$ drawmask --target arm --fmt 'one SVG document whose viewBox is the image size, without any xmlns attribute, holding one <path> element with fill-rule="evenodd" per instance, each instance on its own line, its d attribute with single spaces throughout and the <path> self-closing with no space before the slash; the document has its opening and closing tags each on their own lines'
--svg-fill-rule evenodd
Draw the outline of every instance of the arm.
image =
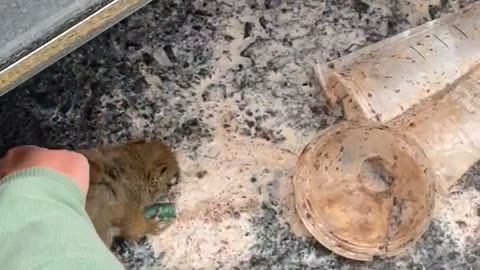
<svg viewBox="0 0 480 270">
<path fill-rule="evenodd" d="M 64 174 L 48 168 L 31 167 L 10 173 L 0 181 L 0 264 L 2 269 L 23 270 L 58 270 L 63 269 L 82 270 L 96 269 L 101 270 L 122 270 L 122 266 L 99 238 L 84 208 L 85 202 L 85 194 L 81 187 Z"/>
<path fill-rule="evenodd" d="M 84 199 L 80 189 L 64 176 L 49 169 L 30 168 L 12 174 L 3 179 L 0 188 L 0 251 L 0 263 L 3 269 L 56 269 L 88 270 L 93 269 L 117 270 L 124 269 L 98 237 L 84 209 Z"/>
</svg>

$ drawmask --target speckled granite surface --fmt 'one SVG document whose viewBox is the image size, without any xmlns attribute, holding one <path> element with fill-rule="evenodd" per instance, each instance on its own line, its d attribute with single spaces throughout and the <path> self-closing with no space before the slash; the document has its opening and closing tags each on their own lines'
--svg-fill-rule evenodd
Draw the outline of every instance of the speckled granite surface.
<svg viewBox="0 0 480 270">
<path fill-rule="evenodd" d="M 156 1 L 46 70 L 16 90 L 1 98 L 2 150 L 17 144 L 61 145 L 74 148 L 119 142 L 142 137 L 163 139 L 176 148 L 182 169 L 182 180 L 173 191 L 179 213 L 178 221 L 161 235 L 137 245 L 118 244 L 115 249 L 130 269 L 470 269 L 480 269 L 480 169 L 479 164 L 470 170 L 453 193 L 446 197 L 439 197 L 433 222 L 425 236 L 414 249 L 400 257 L 368 263 L 359 263 L 337 257 L 311 239 L 294 212 L 291 181 L 297 154 L 307 142 L 321 130 L 341 119 L 341 112 L 330 111 L 312 84 L 311 65 L 317 61 L 329 60 L 453 10 L 472 1 L 451 0 L 407 1 L 388 0 L 302 1 L 269 0 L 215 1 L 166 0 Z"/>
</svg>

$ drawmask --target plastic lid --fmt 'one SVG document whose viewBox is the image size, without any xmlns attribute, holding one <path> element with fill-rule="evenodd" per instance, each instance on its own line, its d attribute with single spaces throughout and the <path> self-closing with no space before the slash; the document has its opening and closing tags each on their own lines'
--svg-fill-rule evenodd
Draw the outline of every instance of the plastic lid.
<svg viewBox="0 0 480 270">
<path fill-rule="evenodd" d="M 382 126 L 371 126 L 348 122 L 344 122 L 330 128 L 307 145 L 298 160 L 296 174 L 294 178 L 295 198 L 298 212 L 304 224 L 312 235 L 327 248 L 340 255 L 348 258 L 365 261 L 372 260 L 374 256 L 391 256 L 396 255 L 415 243 L 422 235 L 429 223 L 433 208 L 434 196 L 434 177 L 430 169 L 429 160 L 417 145 L 402 135 Z"/>
</svg>

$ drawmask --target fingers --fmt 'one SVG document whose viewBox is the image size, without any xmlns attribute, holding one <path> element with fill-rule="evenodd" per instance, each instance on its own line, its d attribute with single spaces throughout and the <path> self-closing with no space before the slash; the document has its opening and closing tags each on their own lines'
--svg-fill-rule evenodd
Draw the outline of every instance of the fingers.
<svg viewBox="0 0 480 270">
<path fill-rule="evenodd" d="M 39 147 L 31 145 L 23 145 L 25 146 L 20 146 L 9 149 L 5 155 L 0 159 L 0 179 L 8 175 L 9 174 L 14 172 L 13 169 L 15 167 L 19 160 L 19 158 L 21 162 L 22 156 L 26 156 L 26 153 L 33 151 L 39 148 Z"/>
<path fill-rule="evenodd" d="M 0 177 L 2 178 L 9 174 L 13 173 L 20 170 L 36 167 L 47 168 L 53 170 L 66 176 L 79 186 L 85 196 L 89 187 L 89 166 L 88 161 L 85 156 L 79 153 L 67 150 L 53 150 L 31 145 L 25 145 L 10 149 L 4 157 L 0 161 Z"/>
</svg>

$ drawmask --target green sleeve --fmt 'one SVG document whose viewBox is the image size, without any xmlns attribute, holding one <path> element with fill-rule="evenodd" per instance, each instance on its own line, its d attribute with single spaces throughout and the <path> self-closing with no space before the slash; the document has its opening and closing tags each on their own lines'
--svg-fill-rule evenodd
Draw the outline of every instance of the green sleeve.
<svg viewBox="0 0 480 270">
<path fill-rule="evenodd" d="M 14 173 L 0 180 L 0 268 L 12 270 L 67 270 L 120 270 L 124 268 L 98 237 L 92 224 L 85 211 L 85 201 L 79 188 L 65 176 L 54 171 L 42 168 L 31 168 Z"/>
</svg>

